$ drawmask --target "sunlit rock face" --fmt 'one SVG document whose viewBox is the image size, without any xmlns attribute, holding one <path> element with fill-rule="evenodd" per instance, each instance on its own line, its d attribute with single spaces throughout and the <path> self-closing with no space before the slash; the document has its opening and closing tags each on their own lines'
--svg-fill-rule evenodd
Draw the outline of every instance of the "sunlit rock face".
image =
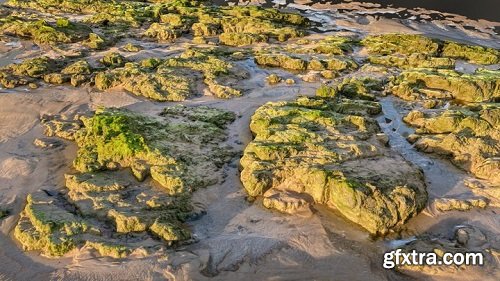
<svg viewBox="0 0 500 281">
<path fill-rule="evenodd" d="M 264 206 L 288 213 L 292 213 L 308 204 L 322 204 L 337 210 L 348 219 L 360 225 L 372 233 L 384 233 L 414 216 L 425 206 L 427 198 L 423 176 L 419 169 L 385 147 L 386 143 L 377 123 L 371 116 L 380 113 L 380 105 L 376 102 L 346 98 L 339 94 L 324 98 L 318 97 L 303 97 L 291 102 L 276 102 L 268 103 L 259 108 L 252 117 L 250 127 L 255 138 L 247 147 L 241 160 L 242 170 L 241 179 L 248 194 L 253 197 L 264 196 Z M 326 89 L 318 93 L 325 97 Z"/>
</svg>

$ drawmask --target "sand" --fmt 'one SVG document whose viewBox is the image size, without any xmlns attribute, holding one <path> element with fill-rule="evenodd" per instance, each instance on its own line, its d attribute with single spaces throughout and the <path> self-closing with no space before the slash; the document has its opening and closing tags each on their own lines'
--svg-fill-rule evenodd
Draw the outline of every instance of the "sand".
<svg viewBox="0 0 500 281">
<path fill-rule="evenodd" d="M 197 242 L 148 256 L 137 254 L 120 260 L 98 257 L 86 249 L 73 252 L 65 258 L 50 259 L 33 252 L 22 252 L 12 237 L 12 232 L 28 193 L 41 189 L 58 190 L 63 186 L 63 175 L 70 170 L 75 151 L 74 145 L 66 141 L 58 148 L 46 150 L 33 146 L 34 139 L 43 137 L 39 117 L 45 114 L 63 114 L 69 116 L 101 106 L 125 107 L 142 113 L 157 114 L 170 103 L 157 103 L 132 96 L 119 89 L 104 93 L 85 88 L 58 86 L 30 90 L 19 88 L 12 90 L 0 89 L 0 206 L 8 206 L 12 214 L 0 222 L 0 280 L 307 280 L 496 280 L 500 278 L 498 270 L 472 268 L 463 273 L 438 272 L 430 277 L 414 273 L 407 275 L 382 268 L 382 256 L 392 243 L 424 233 L 449 237 L 453 234 L 453 227 L 460 224 L 479 226 L 488 233 L 488 241 L 500 250 L 499 244 L 495 237 L 500 231 L 500 222 L 498 205 L 485 209 L 462 212 L 437 212 L 433 206 L 433 199 L 445 196 L 468 196 L 471 192 L 462 182 L 470 176 L 443 160 L 417 152 L 404 140 L 403 133 L 410 130 L 401 121 L 401 105 L 391 98 L 382 99 L 384 115 L 379 118 L 382 125 L 384 116 L 394 121 L 381 127 L 389 135 L 392 147 L 410 161 L 421 167 L 425 174 L 430 200 L 429 206 L 419 215 L 408 223 L 400 236 L 374 239 L 359 227 L 348 222 L 334 212 L 318 206 L 312 211 L 290 216 L 263 209 L 258 203 L 249 203 L 239 180 L 238 158 L 225 167 L 226 178 L 222 184 L 197 191 L 193 198 L 195 205 L 206 212 L 204 216 L 189 223 Z M 432 37 L 448 38 L 500 48 L 500 37 L 491 30 L 491 22 L 468 20 L 457 15 L 451 20 L 430 20 L 410 21 L 383 17 L 394 10 L 372 10 L 348 3 L 350 12 L 338 13 L 337 8 L 316 3 L 313 7 L 327 10 L 306 12 L 311 18 L 322 22 L 324 31 L 362 34 L 388 32 L 422 33 Z M 300 94 L 312 95 L 319 84 L 298 81 L 295 85 L 266 86 L 264 79 L 271 71 L 258 68 L 250 61 L 240 63 L 251 72 L 251 78 L 243 82 L 245 88 L 250 89 L 243 97 L 229 100 L 218 100 L 204 96 L 187 101 L 182 104 L 202 104 L 235 111 L 240 117 L 229 128 L 229 143 L 240 151 L 253 139 L 248 127 L 250 117 L 257 107 L 268 101 L 289 100 Z M 29 52 L 44 52 L 40 50 L 33 51 L 29 43 L 21 41 L 13 45 L 0 42 L 0 66 L 13 62 Z M 280 70 L 272 72 L 287 78 L 290 74 Z M 166 55 L 160 50 L 148 50 L 149 54 Z M 475 26 L 474 30 L 462 28 L 466 25 Z M 298 4 L 289 7 L 304 8 Z"/>
</svg>

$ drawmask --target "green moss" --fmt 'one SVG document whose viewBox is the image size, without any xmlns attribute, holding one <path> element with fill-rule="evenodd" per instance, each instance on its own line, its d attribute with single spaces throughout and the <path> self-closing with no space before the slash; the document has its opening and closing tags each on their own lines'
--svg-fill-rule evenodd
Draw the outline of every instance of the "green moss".
<svg viewBox="0 0 500 281">
<path fill-rule="evenodd" d="M 90 33 L 88 39 L 82 42 L 82 45 L 92 49 L 102 49 L 109 43 L 97 34 L 93 33 Z"/>
<path fill-rule="evenodd" d="M 318 89 L 316 94 L 321 97 L 328 98 L 333 98 L 336 96 L 341 95 L 344 97 L 355 99 L 371 100 L 375 100 L 375 93 L 383 90 L 384 83 L 382 81 L 367 77 L 363 78 L 354 78 L 346 78 L 336 85 L 330 87 L 323 85 Z"/>
<path fill-rule="evenodd" d="M 264 53 L 265 54 L 259 54 L 255 56 L 255 62 L 260 65 L 271 67 L 279 67 L 284 69 L 293 70 L 314 70 L 318 71 L 322 70 L 341 71 L 356 68 L 357 64 L 353 60 L 334 58 L 334 57 L 323 59 L 317 59 L 313 58 L 309 60 L 295 56 L 285 54 L 277 53 L 268 54 Z"/>
<path fill-rule="evenodd" d="M 125 57 L 124 57 L 120 54 L 116 52 L 112 52 L 104 55 L 104 57 L 99 61 L 103 64 L 108 67 L 116 68 L 117 67 L 122 67 L 125 65 L 126 59 Z"/>
<path fill-rule="evenodd" d="M 101 255 L 122 259 L 138 247 L 130 241 L 131 233 L 138 233 L 134 237 L 135 242 L 150 240 L 150 234 L 169 244 L 191 238 L 189 230 L 182 225 L 192 215 L 193 209 L 190 199 L 191 193 L 198 188 L 215 184 L 220 176 L 221 167 L 233 157 L 230 148 L 221 146 L 226 137 L 225 127 L 234 120 L 234 113 L 202 106 L 197 108 L 185 107 L 167 108 L 161 116 L 152 117 L 138 114 L 122 109 L 104 109 L 91 116 L 71 121 L 54 117 L 43 122 L 51 135 L 58 135 L 75 141 L 78 147 L 75 166 L 80 172 L 65 176 L 67 192 L 52 195 L 47 191 L 38 191 L 28 195 L 27 204 L 15 229 L 15 236 L 26 250 L 38 250 L 47 255 L 60 256 L 73 249 L 85 246 L 96 249 Z M 151 174 L 155 188 L 150 187 L 150 182 L 138 183 L 133 176 L 142 181 Z"/>
<path fill-rule="evenodd" d="M 154 65 L 158 63 L 151 61 L 143 62 L 145 66 L 140 66 L 135 63 L 129 63 L 122 68 L 118 68 L 98 73 L 95 78 L 95 86 L 100 90 L 106 90 L 117 86 L 121 86 L 128 91 L 136 95 L 145 97 L 159 101 L 182 101 L 188 98 L 192 95 L 192 90 L 191 86 L 194 82 L 182 71 L 176 71 L 176 69 L 164 67 L 155 69 Z"/>
<path fill-rule="evenodd" d="M 84 39 L 88 38 L 91 29 L 85 25 L 78 23 L 74 23 L 64 18 L 60 18 L 54 23 L 50 23 L 44 20 L 36 20 L 38 21 L 27 20 L 19 17 L 12 16 L 4 18 L 0 20 L 0 29 L 3 34 L 19 36 L 19 37 L 32 39 L 35 43 L 53 45 L 61 43 L 72 43 L 84 40 Z"/>
<path fill-rule="evenodd" d="M 162 222 L 161 220 L 157 220 L 150 228 L 150 231 L 160 238 L 166 241 L 181 241 L 190 238 L 190 233 L 181 226 L 177 224 L 174 224 L 170 222 Z"/>
<path fill-rule="evenodd" d="M 472 46 L 460 44 L 452 42 L 445 42 L 442 54 L 444 56 L 459 59 L 464 59 L 469 61 L 469 62 L 481 64 L 494 64 L 500 62 L 500 53 L 498 50 L 491 48 L 487 48 L 479 46 Z"/>
<path fill-rule="evenodd" d="M 477 102 L 494 101 L 500 97 L 500 72 L 479 70 L 472 74 L 464 74 L 451 70 L 443 70 L 422 69 L 413 71 L 405 71 L 393 81 L 391 90 L 394 94 L 406 99 L 410 99 L 413 93 L 417 93 L 416 98 L 429 96 L 442 99 L 444 98 L 453 99 L 463 102 Z M 426 91 L 426 88 L 433 91 Z"/>
<path fill-rule="evenodd" d="M 455 62 L 453 59 L 448 58 L 436 57 L 432 57 L 428 55 L 424 54 L 417 53 L 413 53 L 408 56 L 393 55 L 379 56 L 370 56 L 368 59 L 370 63 L 397 67 L 405 69 L 410 68 L 449 68 L 447 69 L 454 68 Z"/>
<path fill-rule="evenodd" d="M 497 172 L 500 167 L 499 161 L 495 158 L 499 151 L 500 136 L 498 128 L 500 123 L 500 109 L 494 104 L 491 106 L 486 106 L 477 111 L 465 110 L 467 109 L 438 111 L 431 114 L 426 114 L 414 111 L 410 112 L 404 119 L 404 121 L 417 128 L 416 132 L 420 135 L 416 141 L 415 147 L 420 150 L 431 153 L 436 153 L 451 157 L 452 162 L 463 169 L 469 171 L 479 178 L 487 179 L 494 183 L 500 182 L 500 177 Z"/>
<path fill-rule="evenodd" d="M 317 42 L 313 48 L 315 53 L 335 55 L 341 55 L 347 52 L 352 51 L 352 45 L 356 42 L 354 42 L 349 38 L 345 37 L 333 36 L 329 36 Z"/>
<path fill-rule="evenodd" d="M 49 58 L 49 57 L 42 56 L 30 59 L 26 59 L 18 64 L 12 64 L 0 69 L 0 81 L 1 85 L 7 88 L 13 88 L 19 86 L 28 84 L 36 79 L 43 78 L 48 75 L 47 80 L 51 83 L 53 75 L 58 76 L 58 74 L 53 72 L 59 71 L 64 62 Z M 63 77 L 55 78 L 55 83 L 58 80 L 63 80 Z"/>
<path fill-rule="evenodd" d="M 438 53 L 439 47 L 439 42 L 420 35 L 400 34 L 385 34 L 381 35 L 371 35 L 364 38 L 360 43 L 367 48 L 370 53 L 385 55 L 391 55 L 395 53 L 410 55 L 408 54 L 418 53 L 430 55 L 434 55 Z"/>
<path fill-rule="evenodd" d="M 139 45 L 134 44 L 130 43 L 128 43 L 122 47 L 122 51 L 123 50 L 127 52 L 138 52 L 142 50 L 143 48 Z"/>
<path fill-rule="evenodd" d="M 240 46 L 251 45 L 256 43 L 267 42 L 268 38 L 266 37 L 268 36 L 249 33 L 223 33 L 219 35 L 219 40 L 222 44 L 232 46 Z"/>
<path fill-rule="evenodd" d="M 28 195 L 27 204 L 21 216 L 20 221 L 16 227 L 14 233 L 15 236 L 26 250 L 39 250 L 48 255 L 53 256 L 59 256 L 63 255 L 74 248 L 76 243 L 78 243 L 78 235 L 87 231 L 89 227 L 87 224 L 62 208 L 54 204 L 55 198 L 52 198 L 42 191 Z"/>
<path fill-rule="evenodd" d="M 130 253 L 130 249 L 127 247 L 123 245 L 116 245 L 103 242 L 95 242 L 87 241 L 86 246 L 94 249 L 98 251 L 101 256 L 107 256 L 118 259 L 119 258 L 125 258 Z"/>
<path fill-rule="evenodd" d="M 307 70 L 307 62 L 299 58 L 293 57 L 287 55 L 281 54 L 263 54 L 255 56 L 255 62 L 260 65 L 268 66 L 273 67 L 278 67 L 286 69 L 295 70 Z"/>
<path fill-rule="evenodd" d="M 167 24 L 154 23 L 145 31 L 144 35 L 148 37 L 154 38 L 160 41 L 172 41 L 180 37 L 181 33 L 179 30 Z"/>
</svg>

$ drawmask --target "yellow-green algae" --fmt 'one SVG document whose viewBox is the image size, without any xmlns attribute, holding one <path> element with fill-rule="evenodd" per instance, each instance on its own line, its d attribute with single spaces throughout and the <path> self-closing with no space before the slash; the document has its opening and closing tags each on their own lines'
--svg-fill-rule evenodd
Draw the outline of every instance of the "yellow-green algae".
<svg viewBox="0 0 500 281">
<path fill-rule="evenodd" d="M 374 35 L 370 35 L 361 40 L 361 44 L 365 47 L 371 55 L 369 59 L 371 62 L 381 64 L 406 68 L 421 67 L 452 68 L 454 61 L 450 59 L 461 59 L 472 63 L 481 64 L 494 64 L 500 62 L 500 51 L 496 49 L 479 46 L 461 44 L 447 41 L 446 42 L 436 39 L 429 38 L 422 35 L 412 34 L 391 34 Z"/>
<path fill-rule="evenodd" d="M 137 63 L 128 63 L 123 67 L 118 68 L 101 72 L 96 75 L 95 82 L 96 87 L 101 90 L 106 90 L 113 87 L 121 86 L 135 95 L 141 96 L 160 101 L 182 101 L 194 95 L 194 90 L 196 82 L 201 77 L 212 94 L 220 98 L 229 98 L 241 95 L 241 91 L 233 88 L 231 86 L 222 84 L 223 80 L 229 78 L 245 78 L 247 74 L 244 72 L 237 72 L 230 61 L 222 59 L 223 55 L 218 53 L 217 50 L 192 49 L 188 49 L 179 56 L 163 60 L 161 59 L 147 59 Z"/>
<path fill-rule="evenodd" d="M 404 119 L 404 121 L 418 128 L 415 132 L 419 135 L 411 141 L 416 141 L 415 146 L 418 149 L 427 152 L 433 152 L 451 157 L 452 162 L 458 166 L 472 173 L 479 178 L 487 179 L 494 183 L 500 183 L 500 163 L 498 156 L 500 153 L 500 107 L 496 104 L 484 104 L 473 111 L 464 108 L 458 109 L 439 111 L 433 114 L 414 111 L 410 112 Z"/>
<path fill-rule="evenodd" d="M 394 79 L 390 88 L 390 92 L 399 97 L 406 100 L 415 100 L 425 98 L 447 99 L 454 100 L 461 102 L 484 102 L 495 101 L 500 98 L 500 71 L 493 71 L 478 69 L 475 73 L 469 74 L 465 74 L 452 70 L 419 69 L 404 71 Z"/>
<path fill-rule="evenodd" d="M 43 19 L 37 20 L 33 20 L 22 18 L 18 16 L 8 16 L 0 19 L 0 32 L 3 34 L 17 36 L 23 38 L 29 38 L 38 44 L 44 44 L 53 45 L 63 43 L 74 43 L 88 38 L 92 30 L 84 24 L 72 22 L 65 18 L 60 18 L 53 22 L 49 22 Z"/>
<path fill-rule="evenodd" d="M 226 139 L 225 127 L 236 118 L 233 113 L 208 107 L 181 107 L 166 108 L 163 116 L 146 116 L 123 109 L 101 109 L 91 116 L 73 120 L 54 118 L 44 121 L 48 135 L 56 135 L 76 142 L 78 149 L 74 164 L 77 173 L 65 175 L 66 189 L 60 194 L 38 191 L 28 195 L 27 203 L 15 231 L 15 236 L 26 250 L 38 250 L 49 256 L 59 256 L 83 246 L 96 249 L 100 254 L 120 259 L 138 247 L 126 241 L 126 233 L 146 232 L 169 244 L 190 239 L 190 232 L 182 223 L 192 215 L 191 194 L 195 189 L 216 183 L 220 175 L 219 170 L 233 155 L 232 150 L 220 144 Z"/>
</svg>

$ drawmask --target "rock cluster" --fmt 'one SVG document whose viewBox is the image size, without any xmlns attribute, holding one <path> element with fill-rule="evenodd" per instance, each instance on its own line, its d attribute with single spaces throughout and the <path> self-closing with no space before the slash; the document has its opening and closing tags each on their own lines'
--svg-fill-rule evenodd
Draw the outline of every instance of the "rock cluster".
<svg viewBox="0 0 500 281">
<path fill-rule="evenodd" d="M 96 112 L 93 116 L 70 120 L 51 118 L 45 121 L 47 136 L 58 136 L 75 142 L 79 148 L 72 166 L 79 172 L 65 175 L 66 189 L 59 194 L 42 190 L 28 195 L 27 204 L 15 229 L 15 236 L 26 250 L 39 250 L 49 256 L 59 256 L 84 245 L 95 249 L 102 255 L 107 255 L 117 258 L 122 257 L 139 247 L 140 242 L 152 236 L 170 244 L 190 239 L 190 232 L 182 223 L 194 215 L 189 195 L 197 189 L 217 183 L 220 176 L 220 169 L 233 155 L 232 149 L 220 145 L 226 138 L 225 127 L 236 118 L 233 113 L 206 107 L 175 107 L 166 109 L 162 116 L 152 117 L 138 114 L 122 109 L 107 109 Z M 127 239 L 127 234 L 133 234 L 134 240 Z"/>
</svg>

